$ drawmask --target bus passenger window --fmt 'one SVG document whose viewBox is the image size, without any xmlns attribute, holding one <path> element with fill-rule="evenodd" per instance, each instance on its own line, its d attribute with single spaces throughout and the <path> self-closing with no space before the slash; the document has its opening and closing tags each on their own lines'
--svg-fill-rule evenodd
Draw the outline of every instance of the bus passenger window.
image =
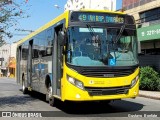
<svg viewBox="0 0 160 120">
<path fill-rule="evenodd" d="M 53 41 L 48 41 L 47 47 L 46 50 L 46 54 L 48 55 L 52 55 L 52 53 Z"/>
<path fill-rule="evenodd" d="M 27 60 L 28 48 L 28 46 L 27 45 L 23 45 L 22 48 L 22 58 L 23 60 Z"/>
<path fill-rule="evenodd" d="M 40 45 L 40 49 L 38 50 L 40 50 L 39 54 L 43 56 L 42 57 L 46 55 L 45 46 L 44 45 Z"/>
<path fill-rule="evenodd" d="M 37 49 L 33 49 L 33 58 L 38 58 L 39 56 L 39 50 Z"/>
<path fill-rule="evenodd" d="M 53 28 L 49 28 L 46 32 L 46 39 L 47 37 L 46 44 L 46 53 L 47 57 L 48 55 L 52 55 L 53 41 L 53 36 L 54 38 L 53 33 Z"/>
<path fill-rule="evenodd" d="M 38 39 L 34 41 L 33 50 L 33 58 L 38 58 L 39 56 L 39 50 Z"/>
</svg>

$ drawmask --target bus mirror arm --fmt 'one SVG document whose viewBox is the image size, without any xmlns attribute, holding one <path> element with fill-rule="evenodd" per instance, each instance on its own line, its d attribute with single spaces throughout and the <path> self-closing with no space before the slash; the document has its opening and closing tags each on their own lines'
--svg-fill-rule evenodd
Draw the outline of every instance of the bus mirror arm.
<svg viewBox="0 0 160 120">
<path fill-rule="evenodd" d="M 65 44 L 64 35 L 65 37 L 64 31 L 59 31 L 58 36 L 58 42 L 60 46 L 63 46 Z"/>
</svg>

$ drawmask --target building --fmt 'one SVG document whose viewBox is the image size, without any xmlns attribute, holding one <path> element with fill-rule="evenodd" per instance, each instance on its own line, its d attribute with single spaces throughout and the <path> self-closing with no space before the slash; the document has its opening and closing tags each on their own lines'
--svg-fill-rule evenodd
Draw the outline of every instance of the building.
<svg viewBox="0 0 160 120">
<path fill-rule="evenodd" d="M 0 72 L 1 76 L 7 76 L 8 68 L 9 59 L 11 50 L 10 47 L 11 49 L 11 45 L 9 44 L 5 44 L 1 46 L 0 49 L 0 59 L 1 57 L 0 62 Z"/>
<path fill-rule="evenodd" d="M 85 9 L 89 9 L 104 10 L 111 10 L 115 11 L 116 9 L 116 0 L 68 0 L 64 7 L 64 10 L 76 10 Z"/>
<path fill-rule="evenodd" d="M 140 44 L 140 53 L 139 57 L 140 65 L 142 66 L 146 66 L 148 65 L 153 67 L 157 70 L 160 71 L 160 0 L 123 0 L 123 10 L 127 13 L 134 16 L 135 19 L 137 24 L 137 30 L 138 40 Z"/>
<path fill-rule="evenodd" d="M 11 54 L 9 60 L 8 69 L 9 67 L 10 77 L 15 77 L 16 65 L 16 53 L 17 43 L 15 42 L 16 43 L 12 43 L 11 46 Z"/>
<path fill-rule="evenodd" d="M 15 77 L 13 76 L 15 76 L 16 62 L 16 48 L 17 44 L 15 43 L 11 43 L 13 44 L 5 44 L 0 47 L 0 76 L 7 76 L 8 71 L 9 72 L 11 76 Z"/>
<path fill-rule="evenodd" d="M 16 57 L 16 53 L 17 43 L 15 42 L 14 41 L 11 45 L 11 57 L 17 58 Z"/>
</svg>

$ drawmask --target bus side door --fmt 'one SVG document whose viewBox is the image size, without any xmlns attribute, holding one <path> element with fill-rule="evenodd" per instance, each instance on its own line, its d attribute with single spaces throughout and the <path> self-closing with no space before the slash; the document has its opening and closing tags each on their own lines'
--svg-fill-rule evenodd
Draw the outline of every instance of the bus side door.
<svg viewBox="0 0 160 120">
<path fill-rule="evenodd" d="M 53 57 L 53 85 L 52 87 L 54 96 L 55 95 L 59 95 L 57 96 L 61 97 L 61 81 L 63 74 L 63 67 L 62 69 L 63 65 L 62 67 L 63 63 L 63 55 L 62 57 L 63 46 L 62 46 L 58 43 L 59 39 L 58 33 L 61 31 L 62 31 L 63 27 L 64 24 L 61 24 L 57 26 L 54 31 L 55 31 L 54 43 L 54 47 L 53 52 L 54 52 Z"/>
<path fill-rule="evenodd" d="M 33 40 L 31 40 L 29 41 L 28 52 L 27 65 L 27 81 L 28 85 L 26 86 L 31 87 L 32 83 L 32 56 L 33 58 L 32 54 L 33 42 Z"/>
<path fill-rule="evenodd" d="M 40 69 L 39 51 L 39 40 L 38 39 L 34 39 L 33 42 L 33 50 L 32 48 L 33 52 L 33 53 L 32 57 L 33 55 L 32 63 L 32 86 L 33 90 L 39 91 L 39 76 L 41 67 Z"/>
</svg>

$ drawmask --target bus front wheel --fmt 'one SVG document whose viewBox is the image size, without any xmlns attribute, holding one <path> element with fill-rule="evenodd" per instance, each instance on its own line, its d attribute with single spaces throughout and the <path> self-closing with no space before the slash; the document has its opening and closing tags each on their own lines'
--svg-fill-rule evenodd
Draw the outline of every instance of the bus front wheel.
<svg viewBox="0 0 160 120">
<path fill-rule="evenodd" d="M 47 94 L 48 96 L 47 95 L 49 102 L 50 106 L 55 106 L 55 99 L 52 95 L 52 87 L 53 86 L 49 85 L 48 89 L 47 92 L 48 90 Z"/>
<path fill-rule="evenodd" d="M 53 97 L 51 98 L 49 98 L 49 102 L 50 106 L 55 106 L 55 98 Z"/>
</svg>

